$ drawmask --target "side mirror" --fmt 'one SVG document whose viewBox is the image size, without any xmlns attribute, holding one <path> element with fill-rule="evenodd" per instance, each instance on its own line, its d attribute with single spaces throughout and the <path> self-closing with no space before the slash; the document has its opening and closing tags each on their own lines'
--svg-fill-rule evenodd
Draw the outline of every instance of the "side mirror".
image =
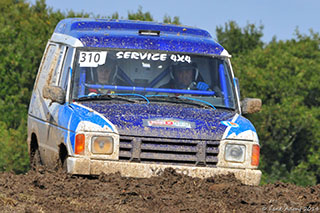
<svg viewBox="0 0 320 213">
<path fill-rule="evenodd" d="M 261 99 L 255 98 L 246 98 L 241 101 L 241 109 L 243 114 L 250 114 L 258 112 L 261 110 L 262 103 Z"/>
<path fill-rule="evenodd" d="M 43 87 L 43 97 L 49 99 L 50 99 L 54 102 L 56 102 L 60 104 L 64 104 L 65 103 L 65 99 L 66 95 L 64 90 L 60 87 L 56 86 L 47 85 Z"/>
</svg>

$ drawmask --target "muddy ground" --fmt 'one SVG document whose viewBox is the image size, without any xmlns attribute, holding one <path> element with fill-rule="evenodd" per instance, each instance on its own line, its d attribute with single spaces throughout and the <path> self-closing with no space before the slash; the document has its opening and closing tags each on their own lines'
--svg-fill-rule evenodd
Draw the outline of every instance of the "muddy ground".
<svg viewBox="0 0 320 213">
<path fill-rule="evenodd" d="M 107 175 L 103 174 L 98 177 L 87 177 L 71 176 L 59 171 L 42 170 L 36 171 L 31 171 L 23 175 L 17 175 L 10 173 L 0 173 L 0 212 L 167 212 L 291 212 L 299 211 L 306 212 L 320 212 L 320 185 L 303 188 L 291 184 L 281 183 L 270 184 L 256 187 L 243 185 L 231 175 L 201 180 L 178 174 L 171 170 L 166 170 L 162 176 L 149 179 L 123 178 L 119 174 Z"/>
</svg>

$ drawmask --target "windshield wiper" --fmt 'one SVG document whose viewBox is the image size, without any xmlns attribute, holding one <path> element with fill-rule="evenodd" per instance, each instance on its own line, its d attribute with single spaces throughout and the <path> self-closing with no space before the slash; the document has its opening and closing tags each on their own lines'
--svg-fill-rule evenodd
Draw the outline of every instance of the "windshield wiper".
<svg viewBox="0 0 320 213">
<path fill-rule="evenodd" d="M 122 97 L 118 97 L 110 94 L 98 94 L 94 95 L 88 95 L 82 96 L 76 99 L 73 100 L 78 101 L 95 100 L 120 100 L 129 102 L 136 103 L 136 101 L 129 98 Z"/>
<path fill-rule="evenodd" d="M 215 109 L 216 109 L 212 104 L 206 101 L 202 101 L 204 100 L 188 97 L 182 96 L 178 96 L 160 95 L 149 95 L 145 97 L 147 97 L 151 100 L 153 100 L 164 101 L 162 100 L 169 101 L 175 103 L 184 103 L 201 106 L 204 107 L 209 107 Z"/>
<path fill-rule="evenodd" d="M 134 96 L 142 98 L 147 101 L 147 104 L 151 103 L 150 102 L 147 97 L 144 96 L 139 94 L 131 93 L 126 94 L 122 93 L 114 93 L 112 94 L 104 94 L 86 95 L 82 96 L 77 99 L 75 99 L 76 101 L 91 100 L 114 100 L 114 99 L 126 101 L 134 103 L 137 103 L 137 101 L 132 99 L 133 98 L 121 97 L 118 96 Z"/>
<path fill-rule="evenodd" d="M 132 93 L 113 93 L 115 94 L 111 94 L 112 97 L 112 95 L 121 96 L 134 96 L 139 97 L 145 100 L 146 100 L 147 104 L 151 103 L 150 102 L 146 96 L 140 94 Z"/>
<path fill-rule="evenodd" d="M 208 102 L 203 100 L 189 97 L 182 96 L 178 96 L 179 99 L 183 99 L 195 102 L 199 104 L 199 105 L 205 106 L 209 106 L 216 110 L 215 106 Z M 202 103 L 200 104 L 198 103 Z M 206 105 L 203 105 L 204 104 Z"/>
</svg>

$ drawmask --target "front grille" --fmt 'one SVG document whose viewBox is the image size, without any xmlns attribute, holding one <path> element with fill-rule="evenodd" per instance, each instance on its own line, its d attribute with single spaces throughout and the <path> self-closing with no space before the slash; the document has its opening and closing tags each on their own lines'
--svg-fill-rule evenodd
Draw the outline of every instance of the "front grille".
<svg viewBox="0 0 320 213">
<path fill-rule="evenodd" d="M 157 163 L 173 165 L 181 165 L 204 166 L 215 167 L 218 162 L 219 145 L 219 141 L 201 140 L 184 140 L 156 138 L 138 137 L 120 136 L 120 147 L 119 160 L 123 161 Z"/>
</svg>

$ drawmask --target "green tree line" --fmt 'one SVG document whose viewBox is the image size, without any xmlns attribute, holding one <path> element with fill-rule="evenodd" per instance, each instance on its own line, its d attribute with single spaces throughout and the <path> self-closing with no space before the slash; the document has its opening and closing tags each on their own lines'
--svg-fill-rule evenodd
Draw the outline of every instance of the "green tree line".
<svg viewBox="0 0 320 213">
<path fill-rule="evenodd" d="M 222 26 L 216 27 L 216 40 L 226 48 L 233 57 L 233 68 L 240 82 L 241 92 L 241 97 L 252 97 L 261 98 L 263 103 L 261 112 L 247 116 L 253 123 L 257 129 L 261 145 L 261 153 L 260 168 L 263 172 L 262 183 L 271 183 L 277 181 L 289 182 L 301 185 L 312 185 L 320 183 L 320 86 L 319 82 L 320 58 L 320 35 L 311 31 L 309 35 L 301 35 L 298 31 L 294 39 L 279 42 L 275 37 L 269 44 L 262 41 L 263 31 L 263 25 L 248 24 L 243 28 L 239 27 L 236 22 L 230 21 Z M 35 5 L 31 5 L 23 0 L 0 0 L 0 44 L 0 152 L 0 171 L 12 171 L 16 173 L 23 173 L 29 170 L 29 162 L 26 141 L 27 110 L 34 81 L 45 46 L 57 23 L 62 19 L 68 17 L 89 17 L 89 14 L 81 13 L 54 11 L 46 5 L 45 0 L 37 1 Z M 149 12 L 144 12 L 140 6 L 137 12 L 128 12 L 128 16 L 123 18 L 116 12 L 107 18 L 155 21 Z M 166 23 L 181 24 L 179 18 L 165 15 L 162 21 Z"/>
</svg>

